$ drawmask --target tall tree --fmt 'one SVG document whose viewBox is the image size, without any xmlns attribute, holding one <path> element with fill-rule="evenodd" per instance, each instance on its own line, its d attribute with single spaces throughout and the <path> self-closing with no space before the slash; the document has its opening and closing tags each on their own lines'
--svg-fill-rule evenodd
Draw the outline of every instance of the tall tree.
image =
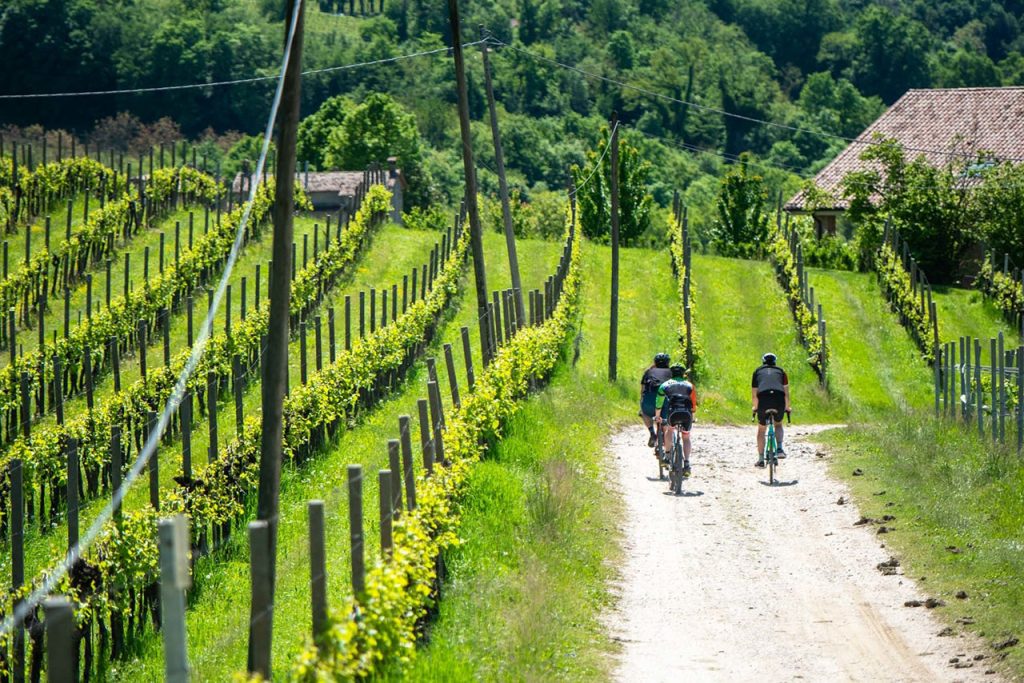
<svg viewBox="0 0 1024 683">
<path fill-rule="evenodd" d="M 879 95 L 886 103 L 891 104 L 910 88 L 927 87 L 931 79 L 927 57 L 932 41 L 925 27 L 912 19 L 881 6 L 871 6 L 864 10 L 854 24 L 857 43 L 853 66 L 855 82 L 862 92 Z"/>
</svg>

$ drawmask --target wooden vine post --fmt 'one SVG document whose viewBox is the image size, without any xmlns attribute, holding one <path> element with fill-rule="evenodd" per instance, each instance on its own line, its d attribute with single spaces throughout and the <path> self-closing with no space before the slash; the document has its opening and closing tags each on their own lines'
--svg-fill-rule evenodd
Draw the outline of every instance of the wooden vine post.
<svg viewBox="0 0 1024 683">
<path fill-rule="evenodd" d="M 293 227 L 292 214 L 296 159 L 295 155 L 299 114 L 303 42 L 303 12 L 294 13 L 296 0 L 286 0 L 285 50 L 292 27 L 294 31 L 290 57 L 285 70 L 278 124 L 278 134 L 275 198 L 273 209 L 273 264 L 267 351 L 264 366 L 259 484 L 258 489 L 257 518 L 266 524 L 265 567 L 258 570 L 269 577 L 266 596 L 271 606 L 274 602 L 277 513 L 279 505 L 280 472 L 283 435 L 283 407 L 288 368 L 288 350 L 291 286 L 290 271 L 292 265 Z M 250 624 L 248 671 L 270 680 L 271 672 L 272 613 L 267 612 Z M 251 529 L 250 540 L 255 537 Z"/>
<path fill-rule="evenodd" d="M 466 188 L 465 199 L 470 221 L 470 238 L 473 261 L 477 304 L 477 313 L 482 340 L 488 340 L 486 313 L 488 301 L 482 234 L 477 201 L 477 182 L 473 157 L 467 90 L 458 6 L 458 0 L 448 0 L 448 5 L 458 98 L 458 107 Z M 493 350 L 488 343 L 483 352 L 485 363 L 489 362 L 493 354 Z"/>
<path fill-rule="evenodd" d="M 619 278 L 619 216 L 618 137 L 617 114 L 613 113 L 611 121 L 610 152 L 611 238 L 611 284 L 608 370 L 609 380 L 614 382 L 617 378 L 617 341 Z"/>
<path fill-rule="evenodd" d="M 499 192 L 502 208 L 502 217 L 509 262 L 516 318 L 522 320 L 523 314 L 522 287 L 518 262 L 516 243 L 510 205 L 509 192 L 505 169 L 502 144 L 497 115 L 491 74 L 488 56 L 489 48 L 487 42 L 481 42 L 481 49 L 485 81 L 485 85 L 495 157 L 496 169 L 499 181 Z M 484 35 L 485 30 L 481 25 L 481 34 Z"/>
</svg>

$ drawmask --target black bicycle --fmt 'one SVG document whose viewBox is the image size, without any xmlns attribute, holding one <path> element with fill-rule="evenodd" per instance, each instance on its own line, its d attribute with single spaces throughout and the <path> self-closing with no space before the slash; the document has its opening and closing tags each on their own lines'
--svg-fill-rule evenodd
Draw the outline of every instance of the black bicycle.
<svg viewBox="0 0 1024 683">
<path fill-rule="evenodd" d="M 670 492 L 679 495 L 682 491 L 682 481 L 688 477 L 684 474 L 685 458 L 683 443 L 683 434 L 692 426 L 692 414 L 686 410 L 676 410 L 669 415 L 669 424 L 674 427 L 671 453 L 667 454 L 666 463 L 669 469 L 670 485 Z"/>
</svg>

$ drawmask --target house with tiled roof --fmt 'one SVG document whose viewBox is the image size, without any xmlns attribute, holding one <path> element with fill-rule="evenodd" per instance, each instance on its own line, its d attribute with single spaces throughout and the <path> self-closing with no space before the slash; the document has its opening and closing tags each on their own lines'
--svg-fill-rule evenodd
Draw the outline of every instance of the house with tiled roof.
<svg viewBox="0 0 1024 683">
<path fill-rule="evenodd" d="M 296 181 L 308 192 L 315 211 L 350 211 L 361 184 L 367 181 L 367 171 L 323 171 L 319 172 L 301 171 L 296 173 Z M 392 219 L 396 224 L 401 224 L 406 182 L 394 156 L 388 159 L 388 170 L 370 171 L 381 177 L 384 185 L 392 194 Z M 233 178 L 232 191 L 236 199 L 240 200 L 246 197 L 254 177 L 240 172 Z"/>
<path fill-rule="evenodd" d="M 850 172 L 864 169 L 867 163 L 859 159 L 863 151 L 877 135 L 898 140 L 908 155 L 915 158 L 921 155 L 929 162 L 937 166 L 946 164 L 953 158 L 966 156 L 971 157 L 983 150 L 992 154 L 996 160 L 1024 161 L 1024 87 L 998 88 L 912 89 L 907 92 L 815 176 L 813 183 L 831 199 L 825 205 L 809 206 L 807 193 L 801 190 L 784 205 L 787 212 L 813 216 L 818 235 L 835 233 L 837 219 L 847 207 L 840 185 L 843 178 Z"/>
</svg>

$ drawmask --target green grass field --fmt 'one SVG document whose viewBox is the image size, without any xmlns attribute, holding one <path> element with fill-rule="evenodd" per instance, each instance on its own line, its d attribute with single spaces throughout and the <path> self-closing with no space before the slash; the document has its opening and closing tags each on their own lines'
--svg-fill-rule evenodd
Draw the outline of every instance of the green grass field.
<svg viewBox="0 0 1024 683">
<path fill-rule="evenodd" d="M 1005 334 L 1007 348 L 1015 348 L 1020 342 L 1019 330 L 1014 330 L 1012 325 L 1005 322 L 993 304 L 985 299 L 979 291 L 947 287 L 937 287 L 932 290 L 939 320 L 940 342 L 956 341 L 962 336 L 970 336 L 983 340 L 983 345 L 1001 331 Z"/>
<path fill-rule="evenodd" d="M 816 301 L 822 305 L 827 327 L 831 355 L 829 368 L 830 390 L 835 399 L 846 406 L 851 420 L 862 421 L 879 417 L 894 409 L 928 407 L 932 400 L 933 382 L 932 375 L 920 352 L 882 297 L 873 274 L 809 269 L 809 283 L 814 287 Z"/>
</svg>

